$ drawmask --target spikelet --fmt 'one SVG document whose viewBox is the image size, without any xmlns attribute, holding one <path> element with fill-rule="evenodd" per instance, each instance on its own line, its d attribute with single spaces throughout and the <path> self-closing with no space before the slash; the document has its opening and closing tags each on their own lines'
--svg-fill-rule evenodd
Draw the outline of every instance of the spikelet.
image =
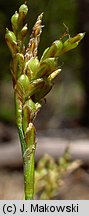
<svg viewBox="0 0 89 216">
<path fill-rule="evenodd" d="M 32 58 L 32 57 L 36 57 L 37 56 L 39 41 L 40 43 L 40 36 L 42 32 L 42 26 L 43 28 L 42 24 L 42 20 L 43 14 L 42 12 L 38 17 L 36 22 L 33 28 L 32 33 L 30 37 L 28 48 L 27 48 L 25 57 L 27 58 L 25 59 L 29 59 L 28 60 Z"/>
</svg>

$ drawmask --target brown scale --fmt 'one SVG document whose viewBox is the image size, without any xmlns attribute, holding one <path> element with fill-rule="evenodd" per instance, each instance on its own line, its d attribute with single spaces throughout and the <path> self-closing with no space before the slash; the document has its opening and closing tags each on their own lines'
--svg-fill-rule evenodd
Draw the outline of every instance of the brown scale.
<svg viewBox="0 0 89 216">
<path fill-rule="evenodd" d="M 40 40 L 40 36 L 42 31 L 42 27 L 44 26 L 41 25 L 42 21 L 43 13 L 41 13 L 38 17 L 36 22 L 33 28 L 32 33 L 30 37 L 29 46 L 26 51 L 26 55 L 25 56 L 28 60 L 32 58 L 32 57 L 36 57 L 37 55 L 38 47 Z"/>
</svg>

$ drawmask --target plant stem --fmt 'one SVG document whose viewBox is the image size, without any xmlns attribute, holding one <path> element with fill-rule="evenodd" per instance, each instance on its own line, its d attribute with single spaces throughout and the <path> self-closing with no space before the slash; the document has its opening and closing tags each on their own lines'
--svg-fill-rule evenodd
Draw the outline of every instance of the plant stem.
<svg viewBox="0 0 89 216">
<path fill-rule="evenodd" d="M 26 158 L 24 160 L 24 186 L 25 196 L 25 200 L 32 200 L 34 196 L 34 150 L 30 155 L 30 159 L 27 155 Z"/>
<path fill-rule="evenodd" d="M 27 33 L 28 29 L 27 25 L 24 25 L 24 21 L 28 11 L 28 8 L 26 4 L 22 4 L 20 7 L 18 13 L 17 10 L 11 18 L 12 27 L 12 31 L 6 29 L 5 39 L 10 50 L 12 54 L 12 61 L 10 66 L 11 70 L 13 83 L 15 103 L 16 117 L 16 122 L 18 130 L 21 145 L 23 162 L 24 176 L 24 183 L 25 199 L 28 200 L 33 199 L 34 195 L 34 161 L 36 145 L 35 138 L 35 128 L 33 124 L 35 118 L 38 112 L 42 105 L 42 101 L 51 89 L 53 85 L 54 78 L 58 75 L 61 70 L 59 67 L 59 62 L 57 59 L 66 52 L 70 50 L 75 48 L 82 39 L 86 33 L 81 33 L 77 35 L 72 38 L 71 37 L 63 42 L 62 40 L 66 34 L 66 32 L 60 40 L 54 41 L 51 46 L 46 49 L 43 54 L 40 61 L 38 59 L 37 52 L 43 25 L 42 26 L 42 21 L 43 13 L 39 15 L 35 24 L 32 30 L 32 33 L 27 47 L 25 47 L 24 40 Z"/>
<path fill-rule="evenodd" d="M 33 199 L 34 195 L 34 165 L 35 149 L 36 148 L 35 141 L 35 129 L 33 124 L 31 123 L 29 123 L 29 125 L 27 129 L 26 136 L 26 149 L 23 156 L 24 170 L 24 186 L 25 196 L 25 200 L 29 200 Z"/>
<path fill-rule="evenodd" d="M 27 129 L 24 133 L 23 126 L 24 119 L 23 116 L 23 108 L 22 103 L 18 97 L 18 95 L 15 91 L 15 103 L 16 117 L 16 121 L 19 135 L 20 139 L 21 146 L 22 152 L 23 163 L 24 175 L 24 184 L 25 200 L 32 200 L 34 196 L 34 165 L 35 147 L 35 129 L 34 125 L 30 122 L 28 125 Z"/>
</svg>

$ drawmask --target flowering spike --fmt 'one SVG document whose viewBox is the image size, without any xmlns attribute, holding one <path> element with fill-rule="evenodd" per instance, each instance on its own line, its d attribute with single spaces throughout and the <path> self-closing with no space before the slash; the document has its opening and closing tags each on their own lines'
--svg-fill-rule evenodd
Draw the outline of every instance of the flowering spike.
<svg viewBox="0 0 89 216">
<path fill-rule="evenodd" d="M 60 56 L 59 55 L 63 47 L 63 42 L 61 40 L 57 40 L 53 42 L 51 46 L 46 49 L 43 54 L 41 60 L 41 62 L 47 58 L 54 57 Z"/>
<path fill-rule="evenodd" d="M 52 79 L 53 81 L 54 79 L 61 71 L 61 69 L 58 69 L 56 70 L 48 76 L 48 79 L 51 83 Z"/>
<path fill-rule="evenodd" d="M 16 10 L 15 14 L 11 17 L 11 21 L 14 34 L 15 33 L 17 32 L 18 24 L 18 20 L 19 14 Z"/>
<path fill-rule="evenodd" d="M 24 4 L 20 6 L 19 11 L 18 25 L 20 27 L 22 27 L 23 23 L 23 22 L 25 19 L 28 12 L 28 8 L 26 4 Z"/>
<path fill-rule="evenodd" d="M 12 55 L 11 68 L 15 100 L 16 120 L 19 135 L 22 149 L 23 162 L 24 170 L 24 181 L 25 195 L 25 199 L 33 199 L 34 191 L 34 157 L 36 145 L 36 139 L 35 128 L 33 124 L 34 120 L 38 112 L 42 105 L 42 101 L 44 98 L 52 88 L 55 77 L 60 73 L 61 69 L 59 65 L 59 59 L 61 55 L 70 50 L 75 48 L 84 36 L 85 33 L 81 33 L 72 38 L 70 36 L 68 40 L 64 41 L 65 33 L 60 39 L 53 42 L 51 46 L 44 51 L 39 62 L 37 54 L 38 50 L 38 46 L 40 41 L 40 37 L 42 30 L 42 21 L 43 13 L 39 15 L 35 24 L 33 28 L 27 48 L 25 48 L 24 40 L 28 30 L 27 23 L 25 26 L 24 21 L 28 11 L 28 8 L 26 4 L 20 5 L 19 11 L 14 14 L 11 19 L 12 29 L 13 31 L 6 30 L 5 38 L 10 50 Z"/>
<path fill-rule="evenodd" d="M 23 41 L 23 40 L 27 34 L 28 30 L 27 24 L 25 24 L 25 26 L 21 29 L 20 36 L 20 40 Z"/>
<path fill-rule="evenodd" d="M 12 54 L 13 55 L 17 53 L 18 49 L 16 38 L 15 34 L 11 31 L 10 30 L 9 31 L 7 27 L 6 31 L 5 38 L 9 48 Z"/>
<path fill-rule="evenodd" d="M 64 45 L 62 50 L 61 51 L 60 55 L 62 55 L 66 52 L 70 51 L 72 49 L 76 48 L 81 40 L 82 40 L 85 35 L 85 33 L 82 33 L 78 34 L 75 36 L 71 38 L 71 37 L 67 40 L 64 42 Z"/>
</svg>

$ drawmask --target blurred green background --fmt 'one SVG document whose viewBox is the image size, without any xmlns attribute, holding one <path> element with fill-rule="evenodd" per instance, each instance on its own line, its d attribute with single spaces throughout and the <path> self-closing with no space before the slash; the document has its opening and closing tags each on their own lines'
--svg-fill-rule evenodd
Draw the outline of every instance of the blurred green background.
<svg viewBox="0 0 89 216">
<path fill-rule="evenodd" d="M 43 23 L 44 26 L 39 47 L 39 58 L 46 47 L 47 47 L 55 40 L 61 37 L 65 30 L 64 23 L 68 26 L 70 35 L 73 36 L 80 32 L 86 31 L 86 35 L 82 42 L 80 43 L 79 47 L 63 56 L 60 60 L 62 67 L 62 71 L 55 81 L 55 84 L 52 90 L 47 97 L 47 102 L 42 109 L 38 115 L 38 119 L 36 121 L 37 127 L 40 129 L 49 128 L 70 127 L 89 126 L 89 56 L 88 52 L 89 48 L 89 1 L 83 0 L 34 0 L 28 0 L 29 10 L 26 22 L 28 23 L 30 33 L 38 15 L 42 12 L 44 12 Z M 5 31 L 6 27 L 11 28 L 10 18 L 19 7 L 25 1 L 21 0 L 10 0 L 8 1 L 4 0 L 0 0 L 0 120 L 6 122 L 15 123 L 14 100 L 13 95 L 13 91 L 9 66 L 11 57 L 10 53 L 4 39 L 5 35 Z"/>
</svg>

